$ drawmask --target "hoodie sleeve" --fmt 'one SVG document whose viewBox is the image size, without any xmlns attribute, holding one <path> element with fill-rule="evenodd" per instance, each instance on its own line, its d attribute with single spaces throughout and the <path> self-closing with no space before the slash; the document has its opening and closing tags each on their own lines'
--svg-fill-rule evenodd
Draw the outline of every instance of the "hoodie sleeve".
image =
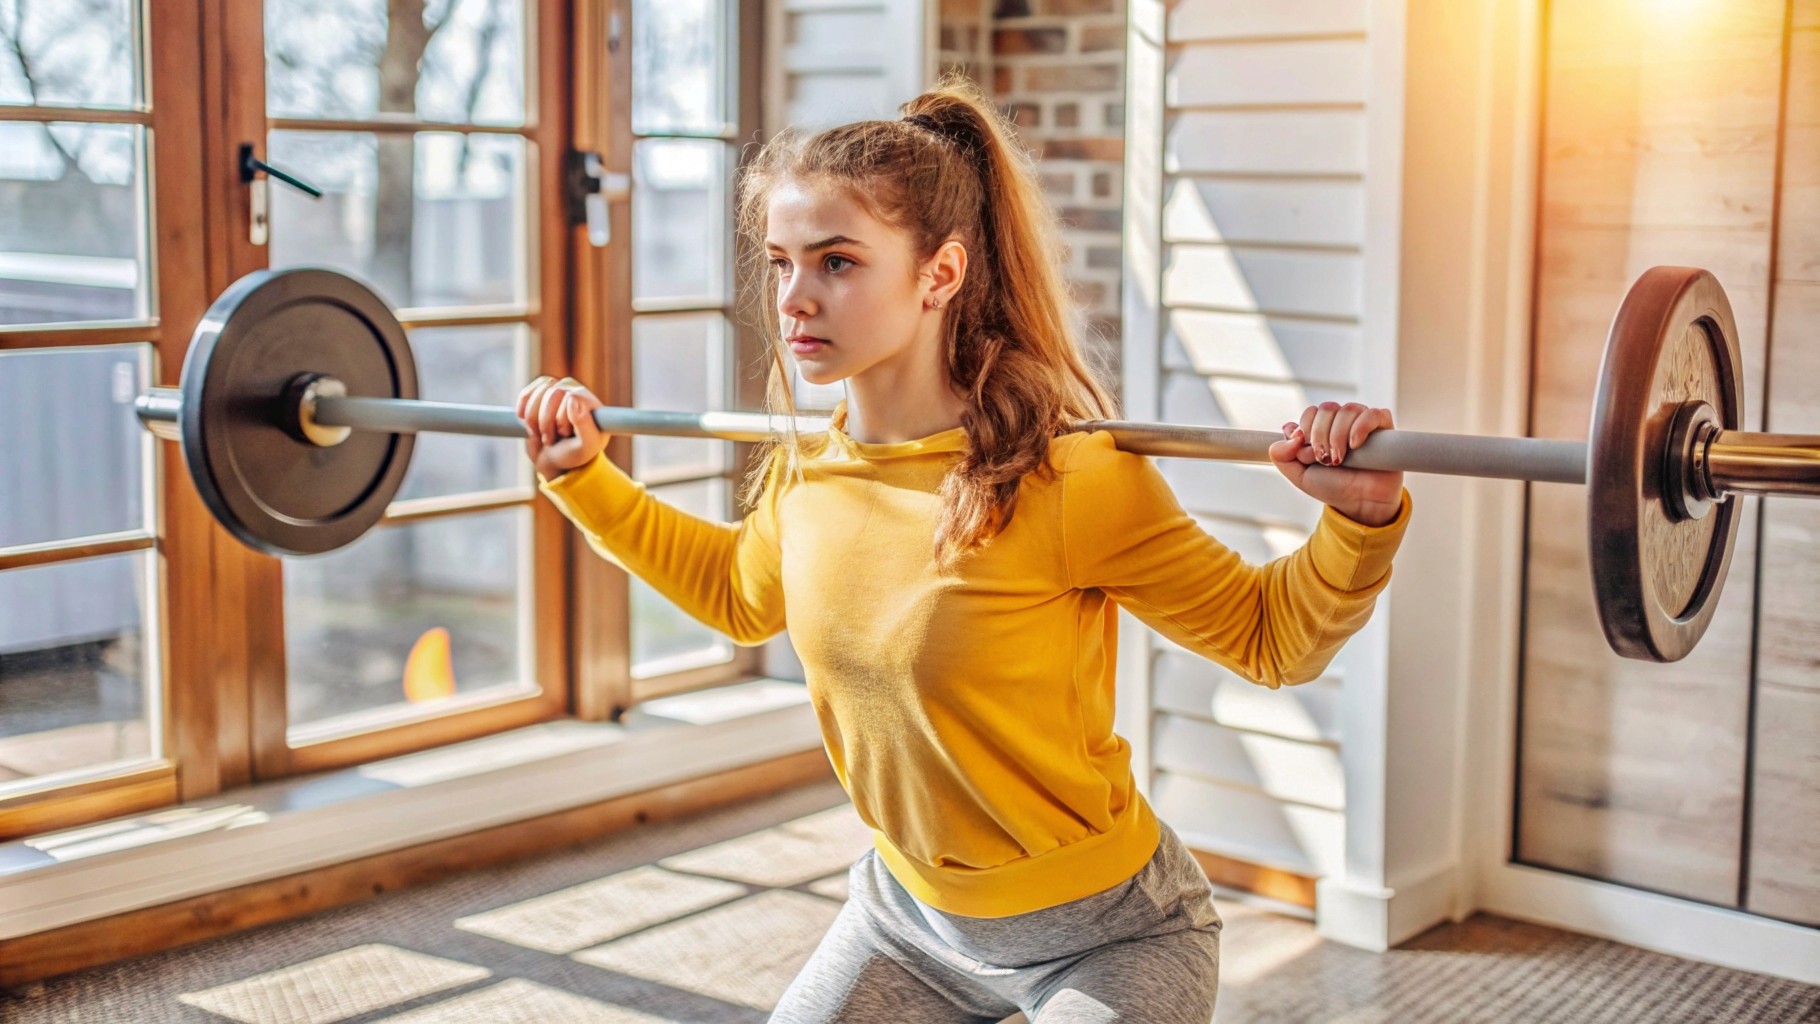
<svg viewBox="0 0 1820 1024">
<path fill-rule="evenodd" d="M 1364 526 L 1326 507 L 1315 531 L 1299 550 L 1260 566 L 1252 566 L 1200 527 L 1184 509 L 1150 459 L 1118 450 L 1107 432 L 1094 432 L 1077 442 L 1063 477 L 1063 537 L 1071 586 L 1100 589 L 1149 625 L 1176 642 L 1270 688 L 1311 680 L 1321 673 L 1344 642 L 1369 620 L 1377 595 L 1389 584 L 1392 559 L 1409 521 L 1412 503 L 1406 490 L 1396 520 L 1381 527 Z"/>
<path fill-rule="evenodd" d="M 540 484 L 542 492 L 581 530 L 595 552 L 643 580 L 695 618 L 744 646 L 756 645 L 782 631 L 785 623 L 776 512 L 778 478 L 773 474 L 752 511 L 738 523 L 714 523 L 665 504 L 603 456 L 586 466 Z"/>
</svg>

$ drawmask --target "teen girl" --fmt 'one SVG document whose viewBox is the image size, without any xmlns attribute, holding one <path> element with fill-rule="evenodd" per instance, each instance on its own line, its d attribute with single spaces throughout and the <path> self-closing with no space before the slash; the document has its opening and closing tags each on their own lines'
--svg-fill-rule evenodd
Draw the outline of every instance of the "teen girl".
<svg viewBox="0 0 1820 1024">
<path fill-rule="evenodd" d="M 1204 874 L 1134 787 L 1129 744 L 1112 732 L 1117 605 L 1173 640 L 1270 687 L 1312 679 L 1369 616 L 1410 513 L 1400 474 L 1340 468 L 1347 452 L 1392 420 L 1387 410 L 1329 404 L 1306 410 L 1270 452 L 1287 479 L 1328 506 L 1306 546 L 1261 568 L 1247 565 L 1189 518 L 1149 459 L 1118 451 L 1107 434 L 1065 431 L 1071 420 L 1114 417 L 1114 403 L 1086 369 L 1070 331 L 1056 226 L 1025 155 L 998 114 L 971 86 L 957 82 L 916 98 L 902 120 L 857 123 L 808 136 L 788 132 L 766 145 L 741 179 L 740 222 L 771 267 L 761 278 L 779 324 L 769 385 L 774 411 L 793 413 L 786 353 L 809 382 L 846 384 L 827 434 L 778 438 L 751 479 L 751 512 L 738 524 L 709 523 L 663 504 L 600 456 L 606 441 L 589 415 L 601 403 L 579 383 L 539 378 L 518 399 L 544 490 L 600 552 L 740 644 L 756 644 L 789 627 L 835 771 L 876 843 L 852 868 L 849 901 L 774 1013 L 774 1022 L 996 1022 L 1020 1009 L 1036 1024 L 1115 1021 L 1207 1024 L 1217 989 L 1219 923 Z"/>
</svg>

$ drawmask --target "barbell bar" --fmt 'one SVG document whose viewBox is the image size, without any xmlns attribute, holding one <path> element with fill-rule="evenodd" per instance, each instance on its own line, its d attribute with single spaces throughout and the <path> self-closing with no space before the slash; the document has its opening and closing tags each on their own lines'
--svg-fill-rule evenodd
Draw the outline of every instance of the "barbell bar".
<svg viewBox="0 0 1820 1024">
<path fill-rule="evenodd" d="M 1580 484 L 1585 481 L 1588 452 L 1584 442 L 1444 434 L 1399 430 L 1379 434 L 1348 456 L 1349 468 L 1406 470 L 1420 473 Z M 514 410 L 507 407 L 349 396 L 319 392 L 300 396 L 298 418 L 303 429 L 336 439 L 353 430 L 411 434 L 424 432 L 523 438 L 527 429 Z M 1151 456 L 1268 463 L 1270 446 L 1283 435 L 1265 431 L 1114 420 L 1087 420 L 1069 425 L 1070 432 L 1106 431 L 1122 451 Z M 791 417 L 760 413 L 659 411 L 610 406 L 594 409 L 594 420 L 604 433 L 760 442 L 789 429 Z M 162 388 L 149 391 L 138 399 L 140 418 L 171 439 L 179 439 L 172 428 L 179 423 L 182 400 L 179 389 Z M 830 426 L 825 417 L 793 417 L 799 433 L 820 433 Z M 311 383 L 335 387 L 325 378 Z"/>
<path fill-rule="evenodd" d="M 1569 484 L 1586 483 L 1588 444 L 1574 441 L 1423 432 L 1400 429 L 1378 433 L 1347 456 L 1346 468 Z M 1723 431 L 1708 438 L 1700 451 L 1709 490 L 1726 494 L 1820 496 L 1820 436 Z M 366 397 L 318 396 L 304 400 L 298 419 L 322 427 L 407 434 L 428 432 L 523 439 L 527 428 L 510 407 Z M 1145 456 L 1260 463 L 1272 463 L 1269 448 L 1284 437 L 1268 431 L 1122 420 L 1082 420 L 1067 426 L 1070 432 L 1107 432 L 1120 450 Z M 688 412 L 605 406 L 594 409 L 595 424 L 607 434 L 695 438 L 757 443 L 787 431 L 793 419 L 798 433 L 822 433 L 830 427 L 827 418 L 724 411 Z M 154 387 L 137 398 L 137 411 L 148 428 L 170 440 L 179 440 L 181 390 Z"/>
<path fill-rule="evenodd" d="M 1348 467 L 1587 485 L 1594 582 L 1602 626 L 1615 651 L 1629 657 L 1670 662 L 1686 655 L 1707 627 L 1723 584 L 1738 526 L 1737 494 L 1820 496 L 1820 437 L 1742 432 L 1743 398 L 1735 324 L 1724 292 L 1709 272 L 1660 266 L 1644 273 L 1628 293 L 1609 332 L 1589 442 L 1382 430 L 1347 456 Z M 362 284 L 330 270 L 255 271 L 222 294 L 198 327 L 177 388 L 150 388 L 136 402 L 139 419 L 157 435 L 181 442 L 191 477 L 212 513 L 237 539 L 271 555 L 317 554 L 351 543 L 378 521 L 401 482 L 418 431 L 523 438 L 526 428 L 511 408 L 417 401 L 415 364 L 402 328 L 383 302 Z M 1279 434 L 1269 431 L 1092 419 L 1070 425 L 1075 431 L 1107 431 L 1120 449 L 1142 455 L 1264 463 Z M 828 429 L 826 419 L 732 412 L 687 413 L 603 406 L 593 416 L 605 433 L 760 441 L 789 430 L 812 434 Z"/>
</svg>

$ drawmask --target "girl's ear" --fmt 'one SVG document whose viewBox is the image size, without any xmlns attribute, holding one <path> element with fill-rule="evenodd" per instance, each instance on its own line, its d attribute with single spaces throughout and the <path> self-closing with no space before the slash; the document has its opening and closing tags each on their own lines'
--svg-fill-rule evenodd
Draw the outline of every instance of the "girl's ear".
<svg viewBox="0 0 1820 1024">
<path fill-rule="evenodd" d="M 942 244 L 924 265 L 920 276 L 928 281 L 925 302 L 935 301 L 938 305 L 946 305 L 960 289 L 965 278 L 968 265 L 968 252 L 959 240 L 951 238 Z"/>
</svg>

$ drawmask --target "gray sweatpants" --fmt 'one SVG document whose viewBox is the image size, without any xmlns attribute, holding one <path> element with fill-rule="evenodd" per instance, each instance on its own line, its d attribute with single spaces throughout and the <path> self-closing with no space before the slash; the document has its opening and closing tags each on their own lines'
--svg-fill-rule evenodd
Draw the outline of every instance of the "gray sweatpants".
<svg viewBox="0 0 1820 1024">
<path fill-rule="evenodd" d="M 1117 1021 L 1150 1024 L 1209 1024 L 1217 992 L 1220 923 L 1205 876 L 1175 832 L 1164 826 L 1157 852 L 1136 875 L 1110 889 L 1054 907 L 1006 918 L 971 918 L 941 913 L 912 898 L 870 850 L 850 869 L 850 898 L 769 1019 L 775 1024 L 949 1024 L 993 1024 L 1021 1009 L 1033 1024 L 1082 1024 Z"/>
</svg>

